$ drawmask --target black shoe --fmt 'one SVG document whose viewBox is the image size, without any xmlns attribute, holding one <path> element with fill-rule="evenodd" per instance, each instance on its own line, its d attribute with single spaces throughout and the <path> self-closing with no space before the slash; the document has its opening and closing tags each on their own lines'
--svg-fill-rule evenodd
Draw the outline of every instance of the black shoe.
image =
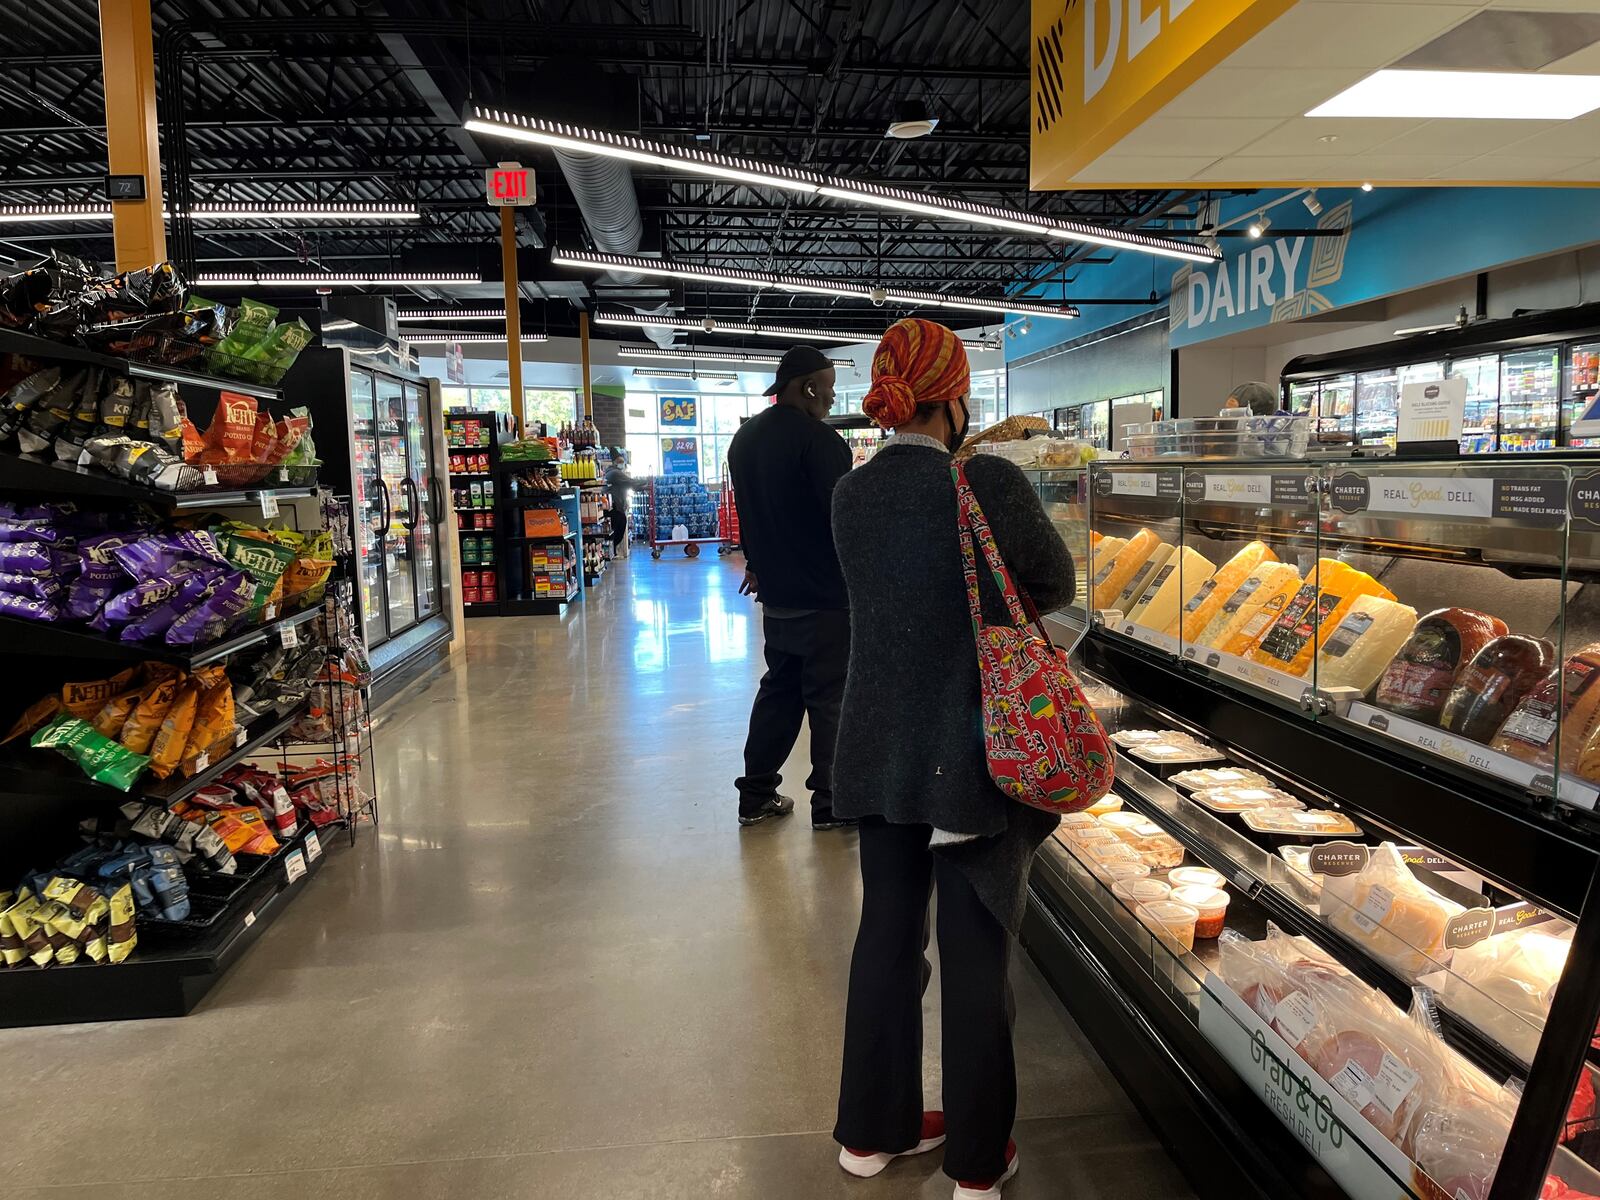
<svg viewBox="0 0 1600 1200">
<path fill-rule="evenodd" d="M 752 810 L 748 810 L 741 804 L 739 822 L 741 826 L 754 825 L 773 817 L 791 816 L 794 808 L 794 800 L 780 795 L 763 799 L 759 805 Z"/>
<path fill-rule="evenodd" d="M 837 816 L 830 807 L 813 810 L 812 821 L 812 828 L 816 831 L 825 831 L 858 826 L 858 819 Z"/>
</svg>

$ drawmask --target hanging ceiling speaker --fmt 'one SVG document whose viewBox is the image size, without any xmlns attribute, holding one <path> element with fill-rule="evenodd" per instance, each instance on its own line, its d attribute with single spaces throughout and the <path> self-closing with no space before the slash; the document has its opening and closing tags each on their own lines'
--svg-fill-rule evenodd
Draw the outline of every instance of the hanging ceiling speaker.
<svg viewBox="0 0 1600 1200">
<path fill-rule="evenodd" d="M 927 115 L 927 106 L 923 103 L 915 101 L 900 101 L 895 106 L 895 119 L 891 121 L 886 130 L 885 137 L 895 139 L 914 139 L 927 136 L 934 131 L 938 123 L 938 118 Z"/>
</svg>

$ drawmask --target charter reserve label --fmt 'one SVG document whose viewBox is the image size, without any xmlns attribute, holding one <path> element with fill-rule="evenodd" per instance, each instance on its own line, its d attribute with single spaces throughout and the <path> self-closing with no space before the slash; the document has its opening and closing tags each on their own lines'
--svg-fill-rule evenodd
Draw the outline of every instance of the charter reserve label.
<svg viewBox="0 0 1600 1200">
<path fill-rule="evenodd" d="M 1314 505 L 1310 474 L 1292 474 L 1190 471 L 1185 474 L 1184 493 L 1186 501 L 1197 503 L 1220 503 L 1262 508 L 1308 508 Z"/>
<path fill-rule="evenodd" d="M 1368 513 L 1408 516 L 1430 516 L 1469 521 L 1499 520 L 1529 528 L 1557 528 L 1565 522 L 1568 508 L 1567 486 L 1563 476 L 1519 473 L 1501 477 L 1409 476 L 1347 472 L 1336 475 L 1329 483 L 1329 497 L 1334 508 L 1347 514 Z"/>
<path fill-rule="evenodd" d="M 1095 474 L 1094 494 L 1104 497 L 1118 496 L 1158 500 L 1178 500 L 1182 494 L 1181 474 L 1178 469 L 1159 469 L 1147 471 L 1127 470 L 1101 470 Z"/>
</svg>

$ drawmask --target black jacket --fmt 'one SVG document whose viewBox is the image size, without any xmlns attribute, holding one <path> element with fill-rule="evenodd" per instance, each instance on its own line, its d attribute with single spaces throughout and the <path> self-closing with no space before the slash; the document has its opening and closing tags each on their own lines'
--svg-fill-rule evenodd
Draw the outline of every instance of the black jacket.
<svg viewBox="0 0 1600 1200">
<path fill-rule="evenodd" d="M 832 429 L 794 406 L 775 404 L 743 424 L 731 442 L 727 456 L 740 525 L 739 537 L 747 564 L 759 583 L 759 600 L 765 605 L 792 609 L 841 610 L 849 607 L 830 528 L 830 502 L 835 484 L 851 469 L 849 445 Z"/>
<path fill-rule="evenodd" d="M 1027 862 L 1058 819 L 1005 797 L 989 777 L 982 739 L 977 659 L 956 531 L 957 509 L 949 455 L 930 447 L 891 444 L 837 485 L 833 509 L 834 536 L 848 589 L 852 620 L 851 650 L 834 767 L 834 810 L 845 817 L 880 816 L 893 823 L 928 824 L 951 833 L 982 835 L 979 839 L 940 850 L 961 864 L 986 904 L 1014 931 L 1021 922 Z M 968 462 L 968 477 L 1012 576 L 1044 613 L 1061 607 L 1074 597 L 1074 563 L 1031 486 L 1018 467 L 1001 458 L 979 454 Z M 980 569 L 980 592 L 987 620 L 1004 624 L 1008 618 L 998 589 Z"/>
</svg>

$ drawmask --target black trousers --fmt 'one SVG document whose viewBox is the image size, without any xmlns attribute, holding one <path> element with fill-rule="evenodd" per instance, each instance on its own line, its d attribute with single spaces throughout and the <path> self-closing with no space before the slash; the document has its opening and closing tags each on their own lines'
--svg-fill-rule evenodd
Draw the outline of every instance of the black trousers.
<svg viewBox="0 0 1600 1200">
<path fill-rule="evenodd" d="M 862 821 L 859 835 L 864 907 L 851 965 L 836 1141 L 856 1150 L 899 1153 L 917 1145 L 923 1108 L 922 1043 L 923 952 L 931 884 L 937 887 L 937 934 L 941 968 L 943 1107 L 947 1124 L 944 1172 L 954 1180 L 988 1180 L 1002 1175 L 1016 1107 L 1016 1082 L 1012 1038 L 1013 1005 L 1007 972 L 1011 941 L 1006 929 L 981 901 L 964 875 L 945 856 L 929 850 L 929 825 L 894 825 L 872 816 Z"/>
<path fill-rule="evenodd" d="M 813 811 L 832 809 L 832 769 L 849 649 L 849 612 L 824 610 L 791 617 L 763 616 L 766 670 L 753 705 L 744 753 L 745 774 L 736 780 L 742 812 L 750 812 L 776 793 L 782 779 L 780 771 L 798 739 L 803 715 L 810 718 L 812 771 L 807 780 Z"/>
</svg>

